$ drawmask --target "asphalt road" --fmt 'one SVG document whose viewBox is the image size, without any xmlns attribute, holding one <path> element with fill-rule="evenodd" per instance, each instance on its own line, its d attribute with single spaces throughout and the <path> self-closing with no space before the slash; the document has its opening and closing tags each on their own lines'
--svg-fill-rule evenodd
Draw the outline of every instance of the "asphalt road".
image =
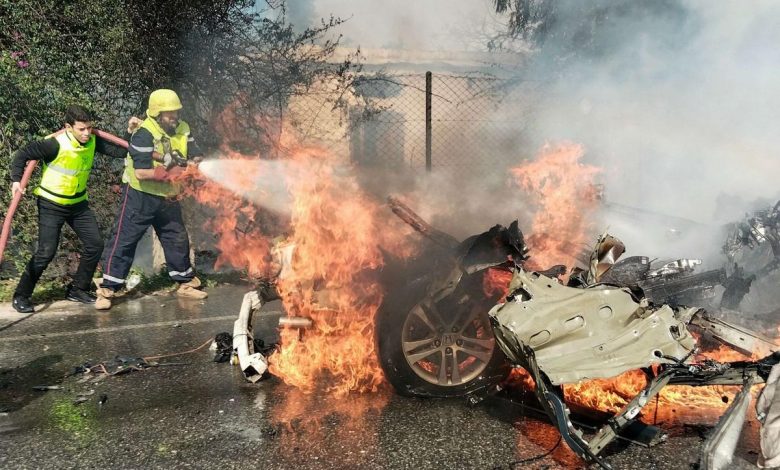
<svg viewBox="0 0 780 470">
<path fill-rule="evenodd" d="M 388 386 L 376 393 L 337 398 L 326 394 L 306 395 L 272 378 L 257 384 L 246 384 L 237 368 L 225 363 L 214 363 L 208 350 L 159 360 L 178 363 L 115 376 L 100 374 L 68 374 L 87 361 L 93 364 L 119 356 L 138 357 L 191 350 L 223 330 L 230 332 L 246 286 L 224 286 L 212 290 L 207 301 L 180 300 L 169 294 L 127 300 L 107 313 L 94 312 L 93 308 L 61 301 L 44 307 L 31 316 L 19 315 L 7 305 L 0 306 L 0 468 L 194 468 L 327 469 L 336 468 L 416 469 L 581 468 L 585 465 L 562 444 L 555 447 L 559 437 L 551 424 L 525 415 L 502 399 L 492 399 L 472 407 L 463 400 L 412 399 L 396 396 Z M 714 423 L 713 419 L 681 411 L 673 422 L 659 423 L 670 437 L 652 449 L 622 442 L 607 449 L 605 457 L 616 468 L 693 469 L 704 434 Z M 757 424 L 753 416 L 745 428 L 733 468 L 752 468 L 758 451 Z M 259 324 L 273 336 L 274 313 Z M 555 446 L 554 452 L 533 462 L 517 462 L 543 454 Z M 57 388 L 46 391 L 32 389 L 41 384 Z"/>
</svg>

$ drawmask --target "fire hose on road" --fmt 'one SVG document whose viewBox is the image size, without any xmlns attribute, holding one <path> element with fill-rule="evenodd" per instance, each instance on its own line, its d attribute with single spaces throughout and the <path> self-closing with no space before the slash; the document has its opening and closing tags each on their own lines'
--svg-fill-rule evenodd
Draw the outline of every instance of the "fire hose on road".
<svg viewBox="0 0 780 470">
<path fill-rule="evenodd" d="M 20 184 L 21 190 L 14 194 L 10 203 L 5 217 L 0 235 L 0 263 L 2 263 L 4 253 L 10 233 L 13 217 L 24 191 L 37 164 L 37 161 L 29 161 L 26 166 Z M 92 133 L 97 137 L 99 137 L 111 143 L 121 147 L 127 149 L 129 145 L 127 141 L 119 137 L 104 131 L 93 129 Z M 154 151 L 153 156 L 155 160 L 162 161 L 163 157 L 158 153 Z M 46 137 L 54 137 L 66 131 L 62 129 Z"/>
</svg>

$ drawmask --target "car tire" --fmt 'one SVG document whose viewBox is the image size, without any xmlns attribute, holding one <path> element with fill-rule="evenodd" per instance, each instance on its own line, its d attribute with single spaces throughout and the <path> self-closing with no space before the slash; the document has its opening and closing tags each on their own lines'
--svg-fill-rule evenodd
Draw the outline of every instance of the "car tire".
<svg viewBox="0 0 780 470">
<path fill-rule="evenodd" d="M 419 279 L 388 295 L 378 313 L 376 326 L 378 354 L 386 378 L 399 394 L 406 396 L 457 397 L 488 389 L 506 378 L 510 370 L 508 362 L 495 340 L 487 313 L 495 301 L 482 294 L 482 272 L 463 278 L 452 293 L 434 303 L 427 290 L 432 281 L 427 278 Z"/>
</svg>

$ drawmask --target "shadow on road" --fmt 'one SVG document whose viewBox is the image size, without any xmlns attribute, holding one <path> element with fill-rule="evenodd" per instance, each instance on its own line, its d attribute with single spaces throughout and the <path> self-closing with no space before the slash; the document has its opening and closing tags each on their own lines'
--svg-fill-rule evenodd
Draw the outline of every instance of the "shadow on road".
<svg viewBox="0 0 780 470">
<path fill-rule="evenodd" d="M 23 408 L 45 392 L 33 390 L 33 386 L 45 385 L 52 386 L 61 384 L 65 377 L 61 370 L 57 370 L 54 366 L 62 361 L 63 355 L 56 354 L 38 357 L 21 366 L 13 368 L 0 368 L 0 412 L 12 412 Z"/>
</svg>

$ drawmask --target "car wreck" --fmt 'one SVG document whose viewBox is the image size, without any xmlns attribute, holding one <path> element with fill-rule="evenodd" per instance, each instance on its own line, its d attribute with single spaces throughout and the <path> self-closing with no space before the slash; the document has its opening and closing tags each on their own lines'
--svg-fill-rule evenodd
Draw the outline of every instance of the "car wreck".
<svg viewBox="0 0 780 470">
<path fill-rule="evenodd" d="M 652 303 L 641 292 L 642 277 L 622 284 L 607 283 L 609 269 L 621 266 L 613 262 L 625 250 L 616 238 L 606 235 L 600 239 L 592 256 L 589 270 L 573 277 L 575 286 L 561 284 L 557 279 L 517 266 L 511 282 L 506 302 L 495 306 L 489 313 L 498 344 L 511 362 L 526 369 L 534 380 L 536 397 L 571 449 L 584 459 L 611 468 L 597 455 L 627 426 L 635 419 L 643 407 L 666 385 L 741 385 L 742 389 L 725 413 L 704 446 L 701 458 L 702 468 L 726 468 L 730 461 L 741 430 L 753 385 L 766 382 L 771 371 L 780 360 L 776 345 L 769 339 L 710 317 L 701 308 Z M 632 369 L 641 369 L 647 376 L 647 386 L 588 441 L 572 423 L 560 387 L 564 384 L 592 379 L 612 377 Z M 755 361 L 719 362 L 712 360 L 694 361 L 698 344 L 691 331 L 708 333 L 737 350 L 757 352 L 765 357 Z"/>
<path fill-rule="evenodd" d="M 640 411 L 667 385 L 732 385 L 742 387 L 705 442 L 700 457 L 701 468 L 727 468 L 732 458 L 752 395 L 752 386 L 767 383 L 756 405 L 762 427 L 762 466 L 776 466 L 780 458 L 777 437 L 780 430 L 780 371 L 778 346 L 772 339 L 727 322 L 712 313 L 715 286 L 723 288 L 720 304 L 725 309 L 738 306 L 754 277 L 734 268 L 695 272 L 701 261 L 684 259 L 659 262 L 638 255 L 619 260 L 625 249 L 621 241 L 605 233 L 599 238 L 585 268 L 574 268 L 565 282 L 560 279 L 569 271 L 562 265 L 542 271 L 526 269 L 528 251 L 517 220 L 507 227 L 499 225 L 461 242 L 432 227 L 396 198 L 388 199 L 392 211 L 429 241 L 429 249 L 398 267 L 406 276 L 390 275 L 386 281 L 387 293 L 376 317 L 377 353 L 387 381 L 403 396 L 468 397 L 473 403 L 500 391 L 512 368 L 524 368 L 535 382 L 533 393 L 540 407 L 560 433 L 564 442 L 585 461 L 612 468 L 599 454 L 640 416 Z M 562 386 L 586 380 L 613 377 L 631 370 L 642 370 L 647 385 L 589 438 L 573 423 Z M 265 303 L 278 298 L 272 278 L 245 295 L 234 329 L 233 344 L 237 362 L 249 381 L 259 381 L 268 367 L 266 358 L 254 347 L 252 321 Z M 727 362 L 698 358 L 700 338 L 715 340 L 756 359 Z M 498 295 L 485 287 L 486 275 L 498 272 L 509 284 Z M 275 253 L 283 277 L 294 247 L 284 245 Z M 281 317 L 280 326 L 306 328 L 312 322 L 309 318 Z M 772 240 L 771 224 L 764 223 L 759 238 L 750 238 L 750 243 L 757 244 Z M 747 238 L 731 237 L 729 247 L 748 247 Z"/>
</svg>

